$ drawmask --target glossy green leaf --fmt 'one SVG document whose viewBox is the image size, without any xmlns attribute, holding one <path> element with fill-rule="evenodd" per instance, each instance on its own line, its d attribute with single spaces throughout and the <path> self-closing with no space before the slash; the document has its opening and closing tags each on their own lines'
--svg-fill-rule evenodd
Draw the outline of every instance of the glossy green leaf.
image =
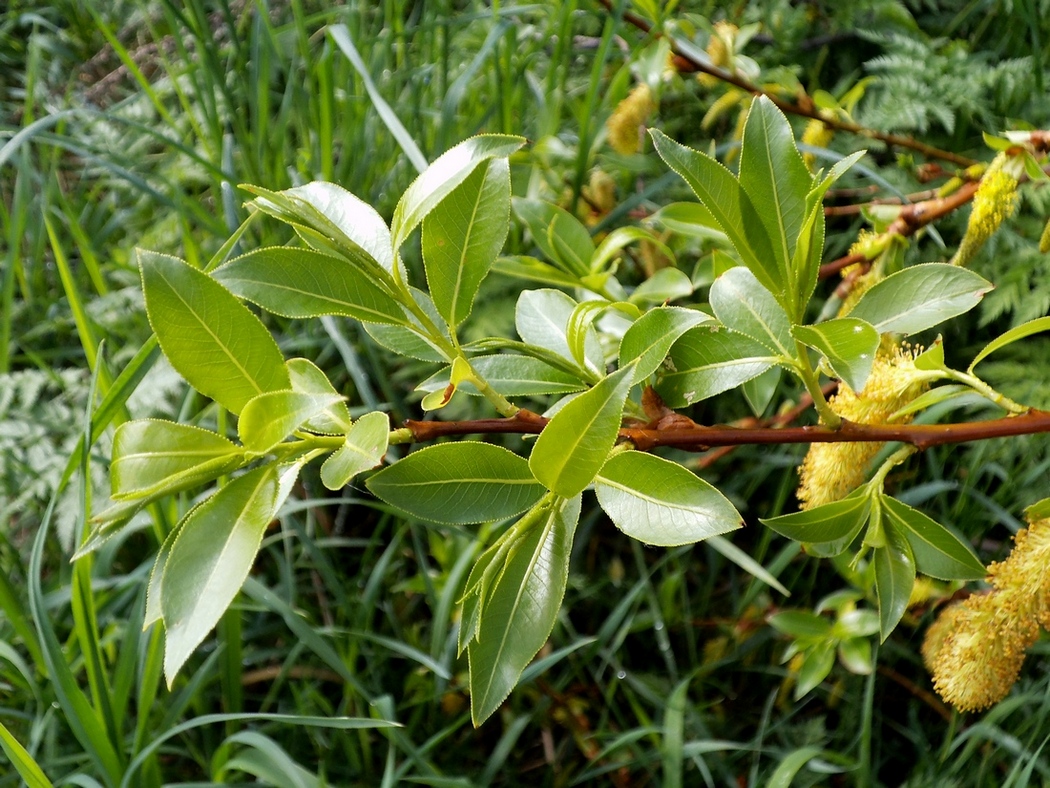
<svg viewBox="0 0 1050 788">
<path fill-rule="evenodd" d="M 232 294 L 212 278 L 174 257 L 140 250 L 138 254 L 141 267 L 147 314 L 164 352 L 174 368 L 197 390 L 237 415 L 252 397 L 265 392 L 289 389 L 290 382 L 281 352 L 273 338 L 257 317 Z"/>
<path fill-rule="evenodd" d="M 531 453 L 529 465 L 536 479 L 548 489 L 566 498 L 575 496 L 591 483 L 605 462 L 619 431 L 625 401 L 632 382 L 633 369 L 629 366 L 608 376 L 588 391 L 578 396 L 563 407 L 544 428 Z"/>
<path fill-rule="evenodd" d="M 658 304 L 690 296 L 694 289 L 691 279 L 683 272 L 676 268 L 662 268 L 644 281 L 634 290 L 629 299 L 631 303 L 639 303 Z"/>
<path fill-rule="evenodd" d="M 928 347 L 916 357 L 914 363 L 916 369 L 924 371 L 946 370 L 944 351 L 942 338 L 939 334 L 937 339 Z"/>
<path fill-rule="evenodd" d="M 260 210 L 291 225 L 310 245 L 322 252 L 344 258 L 362 271 L 371 271 L 373 277 L 393 287 L 395 261 L 390 232 L 384 220 L 374 208 L 337 184 L 315 181 L 304 185 L 278 192 L 247 185 L 240 187 L 258 196 L 252 204 Z"/>
<path fill-rule="evenodd" d="M 807 214 L 806 200 L 812 184 L 812 178 L 797 149 L 790 125 L 782 112 L 765 96 L 760 96 L 752 102 L 744 128 L 739 169 L 740 185 L 748 195 L 752 204 L 762 208 L 759 214 L 771 243 L 773 253 L 782 273 L 781 281 L 786 281 L 788 269 L 793 257 L 797 239 Z"/>
<path fill-rule="evenodd" d="M 627 451 L 609 458 L 595 480 L 595 490 L 599 503 L 616 526 L 626 534 L 647 544 L 662 546 L 675 546 L 692 543 L 739 528 L 743 521 L 731 503 L 714 487 L 677 463 L 652 455 L 635 451 Z"/>
<path fill-rule="evenodd" d="M 968 368 L 968 372 L 972 372 L 976 365 L 992 353 L 1014 342 L 1035 334 L 1050 330 L 1050 317 L 1041 317 L 1016 326 L 997 337 L 987 344 L 976 356 Z"/>
<path fill-rule="evenodd" d="M 232 260 L 214 271 L 211 275 L 236 295 L 258 305 L 269 312 L 291 318 L 307 318 L 325 315 L 344 315 L 363 321 L 400 325 L 409 321 L 398 301 L 372 280 L 367 272 L 353 267 L 340 258 L 307 249 L 287 247 L 271 247 L 257 250 Z"/>
<path fill-rule="evenodd" d="M 851 311 L 849 317 L 865 320 L 882 333 L 892 332 L 907 335 L 932 327 L 973 308 L 994 286 L 982 277 L 968 269 L 944 263 L 926 263 L 906 268 L 877 283 L 865 293 Z"/>
<path fill-rule="evenodd" d="M 575 360 L 567 339 L 567 325 L 578 303 L 561 291 L 545 289 L 523 291 L 518 300 L 515 312 L 515 324 L 519 335 L 525 343 L 548 349 L 570 360 Z M 601 375 L 604 371 L 604 356 L 595 330 L 590 326 L 586 332 L 584 351 L 586 364 L 585 368 L 595 375 Z"/>
<path fill-rule="evenodd" d="M 727 329 L 711 329 L 700 327 L 686 332 L 672 347 L 668 356 L 667 370 L 662 374 L 656 388 L 667 405 L 672 408 L 682 407 L 731 389 L 763 373 L 778 361 L 778 357 L 771 354 L 768 348 L 744 335 Z"/>
<path fill-rule="evenodd" d="M 674 343 L 691 328 L 714 321 L 704 313 L 695 310 L 678 307 L 663 307 L 651 309 L 631 325 L 622 338 L 619 350 L 619 363 L 622 368 L 635 362 L 634 383 L 638 383 L 646 379 L 658 369 Z"/>
<path fill-rule="evenodd" d="M 144 631 L 154 623 L 163 620 L 162 589 L 161 581 L 163 576 L 163 572 L 172 548 L 180 530 L 178 526 L 171 530 L 165 538 L 154 560 L 147 585 L 146 596 L 146 604 L 142 626 Z"/>
<path fill-rule="evenodd" d="M 815 290 L 819 277 L 820 266 L 823 258 L 826 228 L 823 203 L 818 200 L 812 205 L 800 230 L 788 274 L 788 289 L 784 299 L 785 307 L 796 324 L 803 322 L 809 302 Z"/>
<path fill-rule="evenodd" d="M 892 523 L 884 520 L 885 545 L 874 549 L 872 559 L 875 569 L 875 583 L 879 607 L 881 642 L 886 639 L 899 622 L 907 608 L 913 588 L 916 575 L 915 560 L 908 542 Z"/>
<path fill-rule="evenodd" d="M 526 141 L 522 137 L 498 134 L 485 134 L 473 137 L 451 148 L 431 163 L 429 167 L 415 179 L 402 196 L 396 207 L 391 221 L 392 243 L 394 251 L 399 250 L 409 235 L 437 205 L 468 177 L 482 162 L 494 158 L 505 158 L 520 148 Z"/>
<path fill-rule="evenodd" d="M 201 505 L 193 509 L 183 522 L 164 567 L 161 582 L 161 602 L 166 635 L 164 670 L 169 688 L 181 667 L 221 617 L 240 589 L 253 563 L 265 530 L 275 514 L 278 494 L 278 466 L 270 464 L 245 474 L 232 481 Z"/>
<path fill-rule="evenodd" d="M 207 482 L 238 467 L 244 460 L 243 450 L 216 433 L 196 427 L 160 420 L 144 419 L 124 423 L 115 431 L 110 470 L 113 500 L 118 501 L 155 495 L 163 491 L 174 492 Z"/>
<path fill-rule="evenodd" d="M 793 336 L 806 345 L 815 349 L 823 355 L 834 373 L 854 391 L 862 391 L 871 371 L 880 342 L 880 334 L 872 325 L 856 318 L 848 317 L 834 319 L 809 326 L 796 326 L 792 328 Z"/>
<path fill-rule="evenodd" d="M 580 283 L 579 277 L 566 273 L 555 267 L 530 256 L 507 256 L 497 258 L 491 270 L 505 275 L 554 287 L 577 287 Z"/>
<path fill-rule="evenodd" d="M 546 489 L 534 478 L 525 460 L 504 448 L 490 444 L 467 441 L 430 446 L 415 452 L 369 478 L 365 484 L 379 498 L 421 519 L 447 524 L 471 524 L 505 519 L 521 513 L 539 501 Z"/>
<path fill-rule="evenodd" d="M 501 158 L 483 163 L 441 201 L 423 220 L 422 249 L 429 291 L 439 312 L 450 326 L 456 327 L 469 315 L 480 285 L 502 248 L 509 230 L 510 198 L 510 178 L 508 161 Z"/>
<path fill-rule="evenodd" d="M 306 394 L 323 395 L 339 395 L 323 371 L 310 361 L 301 357 L 286 361 L 293 391 Z M 324 434 L 345 434 L 350 428 L 352 422 L 348 407 L 342 398 L 327 407 L 324 411 L 308 419 L 302 424 L 302 428 L 309 431 Z"/>
<path fill-rule="evenodd" d="M 912 552 L 917 570 L 927 575 L 944 580 L 978 580 L 985 576 L 986 570 L 969 545 L 950 530 L 919 511 L 889 496 L 881 496 L 884 521 L 905 536 Z"/>
<path fill-rule="evenodd" d="M 728 244 L 729 240 L 710 211 L 701 204 L 689 202 L 676 202 L 663 207 L 650 217 L 650 221 L 656 223 L 677 234 L 711 240 Z"/>
<path fill-rule="evenodd" d="M 806 510 L 770 518 L 759 519 L 763 524 L 779 534 L 796 541 L 822 546 L 821 554 L 827 556 L 836 555 L 844 551 L 855 538 L 868 519 L 871 501 L 867 488 L 862 487 L 843 499 Z"/>
<path fill-rule="evenodd" d="M 321 468 L 321 478 L 324 485 L 331 490 L 340 490 L 357 474 L 375 467 L 380 464 L 388 448 L 390 427 L 389 417 L 384 412 L 374 411 L 361 416 L 352 426 L 346 436 L 344 444 L 325 460 Z"/>
<path fill-rule="evenodd" d="M 476 373 L 496 391 L 506 397 L 530 396 L 576 392 L 588 387 L 580 377 L 551 366 L 543 361 L 534 357 L 512 354 L 497 354 L 470 358 L 470 363 Z M 427 392 L 446 389 L 450 382 L 449 368 L 446 367 L 420 384 L 416 390 Z M 468 380 L 458 388 L 465 393 L 477 396 L 478 390 Z"/>
<path fill-rule="evenodd" d="M 651 244 L 674 264 L 676 260 L 674 252 L 665 244 L 647 230 L 640 227 L 627 226 L 617 228 L 608 233 L 598 246 L 589 262 L 589 269 L 591 273 L 597 273 L 605 270 L 624 248 L 632 243 L 645 241 Z M 660 269 L 664 270 L 676 270 L 674 269 Z"/>
<path fill-rule="evenodd" d="M 547 259 L 567 274 L 577 277 L 585 276 L 590 273 L 590 263 L 596 251 L 586 227 L 564 209 L 545 201 L 514 197 L 512 203 L 514 212 L 527 228 L 534 242 Z"/>
<path fill-rule="evenodd" d="M 761 285 L 749 269 L 737 266 L 722 274 L 711 286 L 709 297 L 711 307 L 718 320 L 727 327 L 765 345 L 772 353 L 789 357 L 794 355 L 791 337 L 791 325 L 786 313 L 771 293 Z"/>
<path fill-rule="evenodd" d="M 339 394 L 309 394 L 288 390 L 264 393 L 252 399 L 245 405 L 238 421 L 238 434 L 243 445 L 249 450 L 260 454 L 267 452 L 290 435 L 308 421 L 318 416 L 343 399 Z"/>
<path fill-rule="evenodd" d="M 433 333 L 414 316 L 409 316 L 410 327 L 369 323 L 363 324 L 366 331 L 379 345 L 397 354 L 426 361 L 439 362 L 449 362 L 446 354 L 434 340 Z M 426 314 L 445 342 L 447 347 L 451 347 L 451 340 L 444 322 L 427 292 L 411 287 L 410 292 L 417 304 Z"/>
<path fill-rule="evenodd" d="M 471 712 L 474 724 L 479 725 L 496 711 L 516 684 L 521 673 L 550 636 L 564 595 L 573 538 L 580 511 L 580 496 L 557 501 L 528 530 L 514 550 L 505 554 L 504 562 L 491 587 L 485 590 L 476 637 L 467 646 L 470 672 Z"/>
<path fill-rule="evenodd" d="M 744 262 L 766 288 L 775 294 L 783 290 L 784 282 L 763 222 L 750 198 L 730 171 L 709 156 L 677 143 L 655 128 L 650 131 L 658 154 L 669 167 L 683 177 L 705 207 L 709 210 Z"/>
</svg>

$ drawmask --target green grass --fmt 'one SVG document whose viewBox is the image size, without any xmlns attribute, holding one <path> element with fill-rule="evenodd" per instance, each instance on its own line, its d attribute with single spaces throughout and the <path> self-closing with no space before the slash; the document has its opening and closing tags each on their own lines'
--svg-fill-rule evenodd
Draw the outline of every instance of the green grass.
<svg viewBox="0 0 1050 788">
<path fill-rule="evenodd" d="M 150 344 L 132 250 L 139 246 L 175 254 L 203 267 L 247 217 L 240 182 L 278 189 L 319 178 L 338 182 L 388 215 L 421 163 L 478 131 L 524 133 L 534 152 L 514 161 L 515 192 L 554 199 L 577 197 L 596 166 L 613 175 L 624 203 L 645 211 L 686 193 L 651 156 L 624 158 L 601 144 L 604 119 L 626 92 L 647 39 L 591 2 L 318 2 L 16 1 L 0 14 L 0 512 L 0 740 L 16 771 L 0 765 L 0 786 L 51 782 L 102 786 L 263 782 L 276 785 L 932 785 L 1025 785 L 1050 780 L 1050 683 L 1038 665 L 1048 648 L 1042 641 L 1010 699 L 984 714 L 942 717 L 917 654 L 924 618 L 907 621 L 878 652 L 883 671 L 868 679 L 837 669 L 813 694 L 794 702 L 783 647 L 764 618 L 780 607 L 808 607 L 845 584 L 835 571 L 757 526 L 757 518 L 791 510 L 797 449 L 743 449 L 703 473 L 741 506 L 749 526 L 733 540 L 793 590 L 785 600 L 706 545 L 657 551 L 629 541 L 587 502 L 576 539 L 566 603 L 549 645 L 502 710 L 479 731 L 469 723 L 465 660 L 456 657 L 455 606 L 473 560 L 497 529 L 438 526 L 401 520 L 357 485 L 331 496 L 312 470 L 270 532 L 245 591 L 169 692 L 161 680 L 162 634 L 141 628 L 152 557 L 193 496 L 161 502 L 141 517 L 141 527 L 106 544 L 92 559 L 68 562 L 89 510 L 104 498 L 110 426 L 146 414 L 217 426 L 224 416 L 174 380 Z M 1033 439 L 926 453 L 909 500 L 979 541 L 986 560 L 1004 553 L 1023 505 L 1044 496 L 1046 442 Z M 308 324 L 266 317 L 284 349 L 317 361 L 351 397 L 351 407 L 387 408 L 399 419 L 419 414 L 412 388 L 421 366 L 391 360 L 362 330 L 341 319 Z M 810 24 L 799 7 L 769 1 L 744 8 L 746 20 L 782 21 L 774 40 L 747 50 L 766 65 L 798 63 L 804 84 L 830 89 L 856 73 L 862 53 L 792 47 L 852 22 L 891 25 L 889 2 L 859 21 L 834 11 Z M 958 14 L 951 32 L 979 52 L 1046 60 L 1047 23 L 1024 25 L 1040 36 L 1022 41 L 1018 24 L 1037 4 L 1020 2 L 1011 20 Z M 699 121 L 713 98 L 689 81 L 665 85 L 659 126 L 702 148 Z M 492 306 L 474 319 L 500 325 L 515 284 L 496 279 L 482 295 Z M 244 249 L 287 241 L 275 222 L 254 221 L 237 242 Z M 962 152 L 979 151 L 979 129 L 961 126 L 929 141 Z M 1048 102 L 1033 96 L 1000 112 L 1045 126 Z M 880 174 L 913 192 L 913 175 L 886 156 Z M 712 421 L 745 415 L 729 400 L 703 415 Z M 830 246 L 847 247 L 855 226 L 831 225 Z M 414 240 L 404 253 L 414 276 L 423 272 Z M 914 12 L 931 32 L 946 11 Z M 93 451 L 78 461 L 77 443 L 91 432 Z M 962 332 L 949 346 L 980 345 L 974 334 Z M 717 18 L 712 3 L 685 9 Z M 713 131 L 723 142 L 733 131 L 729 121 Z"/>
</svg>

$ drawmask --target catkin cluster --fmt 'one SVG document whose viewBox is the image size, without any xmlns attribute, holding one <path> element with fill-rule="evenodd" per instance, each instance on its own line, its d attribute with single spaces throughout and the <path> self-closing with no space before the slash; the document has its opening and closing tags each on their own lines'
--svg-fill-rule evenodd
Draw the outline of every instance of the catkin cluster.
<svg viewBox="0 0 1050 788">
<path fill-rule="evenodd" d="M 647 83 L 639 83 L 625 99 L 620 102 L 606 123 L 609 144 L 617 152 L 624 155 L 630 155 L 639 152 L 642 128 L 655 107 L 651 91 Z"/>
<path fill-rule="evenodd" d="M 1037 639 L 1040 628 L 1050 627 L 1050 518 L 1034 520 L 1016 535 L 1014 549 L 1006 560 L 989 566 L 987 581 L 992 587 L 991 592 L 972 596 L 945 609 L 927 631 L 922 650 L 923 659 L 932 676 L 935 689 L 948 702 L 962 711 L 980 710 L 1002 700 L 1016 681 L 1028 649 Z"/>
<path fill-rule="evenodd" d="M 895 346 L 890 351 L 880 350 L 873 364 L 872 370 L 862 391 L 857 393 L 841 382 L 838 393 L 829 400 L 830 407 L 843 419 L 862 424 L 885 424 L 889 417 L 921 393 L 925 386 L 921 373 L 915 368 L 914 359 L 919 350 Z M 865 481 L 867 466 L 879 451 L 883 443 L 812 443 L 800 468 L 800 484 L 797 494 L 802 509 L 808 509 L 839 500 Z"/>
<path fill-rule="evenodd" d="M 1005 153 L 1000 153 L 993 161 L 982 179 L 974 197 L 966 232 L 952 262 L 957 265 L 964 265 L 969 262 L 981 247 L 1015 211 L 1019 202 L 1017 173 L 1012 171 L 1016 165 Z"/>
</svg>

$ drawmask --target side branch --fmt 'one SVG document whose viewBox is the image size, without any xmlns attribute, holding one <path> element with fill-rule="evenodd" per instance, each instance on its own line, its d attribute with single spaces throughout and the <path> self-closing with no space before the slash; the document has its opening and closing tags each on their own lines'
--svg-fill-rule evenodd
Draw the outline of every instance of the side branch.
<svg viewBox="0 0 1050 788">
<path fill-rule="evenodd" d="M 782 427 L 680 426 L 678 421 L 669 429 L 622 428 L 618 436 L 644 452 L 662 446 L 695 452 L 705 451 L 712 447 L 754 444 L 819 443 L 830 442 L 900 442 L 912 445 L 921 450 L 936 446 L 1011 436 L 1050 432 L 1050 411 L 1031 410 L 1023 414 L 985 421 L 934 425 L 868 425 L 844 421 L 838 430 L 822 426 Z M 548 421 L 545 417 L 523 410 L 511 418 L 440 422 L 406 421 L 404 425 L 411 433 L 415 442 L 427 442 L 441 437 L 474 434 L 540 434 Z"/>
<path fill-rule="evenodd" d="M 928 158 L 951 162 L 964 168 L 976 163 L 973 159 L 923 143 L 911 137 L 881 132 L 850 122 L 822 116 L 816 106 L 807 96 L 803 102 L 797 103 L 785 100 L 736 75 L 702 62 L 679 49 L 672 39 L 672 46 L 678 71 L 703 72 L 754 95 L 765 95 L 784 112 L 821 121 L 828 127 L 880 141 L 890 145 L 912 149 L 922 154 Z M 623 15 L 623 19 L 646 34 L 652 32 L 652 25 L 646 20 L 633 13 L 628 12 Z M 613 11 L 611 0 L 598 0 L 607 9 Z"/>
</svg>

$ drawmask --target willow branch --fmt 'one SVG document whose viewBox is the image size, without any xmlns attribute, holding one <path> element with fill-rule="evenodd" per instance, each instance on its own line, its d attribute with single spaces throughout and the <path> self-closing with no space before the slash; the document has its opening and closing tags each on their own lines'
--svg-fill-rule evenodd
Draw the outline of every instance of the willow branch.
<svg viewBox="0 0 1050 788">
<path fill-rule="evenodd" d="M 638 450 L 647 451 L 659 447 L 673 447 L 684 451 L 699 452 L 718 446 L 844 442 L 902 442 L 922 450 L 936 446 L 997 438 L 1050 432 L 1050 412 L 1033 409 L 1023 414 L 985 421 L 928 425 L 866 425 L 843 420 L 839 428 L 834 430 L 824 426 L 778 427 L 684 426 L 677 420 L 671 428 L 661 429 L 626 427 L 619 431 L 620 440 L 631 442 Z M 529 411 L 523 410 L 511 418 L 440 422 L 405 421 L 404 426 L 417 442 L 427 442 L 442 437 L 475 434 L 540 434 L 549 420 Z"/>
<path fill-rule="evenodd" d="M 823 117 L 814 103 L 807 96 L 805 102 L 797 103 L 785 100 L 738 76 L 711 65 L 703 63 L 680 50 L 672 38 L 671 45 L 678 70 L 684 72 L 702 72 L 754 95 L 765 95 L 784 112 L 821 121 L 828 127 L 880 141 L 886 144 L 915 150 L 928 158 L 951 162 L 962 167 L 967 167 L 975 163 L 973 159 L 926 144 L 911 137 L 881 132 L 844 120 Z M 652 32 L 652 25 L 645 19 L 628 11 L 622 16 L 625 21 L 647 34 Z M 598 0 L 608 10 L 613 11 L 611 0 Z"/>
</svg>

